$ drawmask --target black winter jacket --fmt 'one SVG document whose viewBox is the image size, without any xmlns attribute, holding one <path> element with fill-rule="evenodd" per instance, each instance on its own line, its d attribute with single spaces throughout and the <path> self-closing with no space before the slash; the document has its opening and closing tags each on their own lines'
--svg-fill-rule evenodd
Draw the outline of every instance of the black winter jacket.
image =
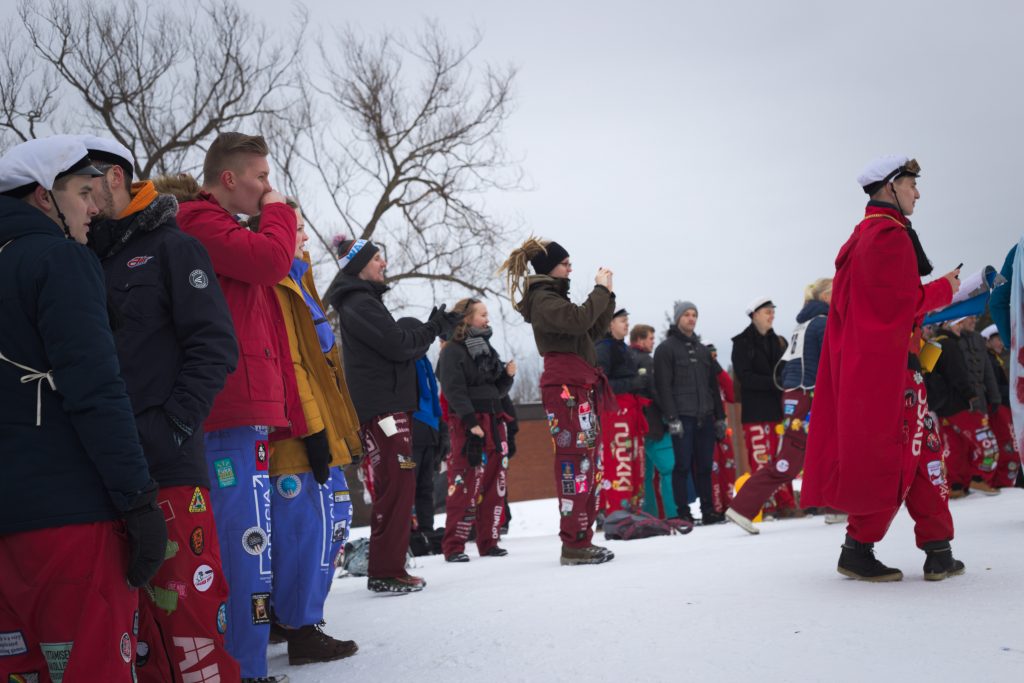
<svg viewBox="0 0 1024 683">
<path fill-rule="evenodd" d="M 627 345 L 624 340 L 617 340 L 609 333 L 595 344 L 598 366 L 602 368 L 609 381 L 614 394 L 637 393 L 641 387 L 641 383 L 638 379 L 638 366 Z"/>
<path fill-rule="evenodd" d="M 636 366 L 641 383 L 637 392 L 641 396 L 651 399 L 651 403 L 644 408 L 644 414 L 648 424 L 648 431 L 646 436 L 653 441 L 661 440 L 665 433 L 665 427 L 660 409 L 655 395 L 654 374 L 654 360 L 652 354 L 631 346 L 628 351 Z"/>
<path fill-rule="evenodd" d="M 90 232 L 90 246 L 100 254 L 107 283 L 109 305 L 121 369 L 136 418 L 143 447 L 153 477 L 160 486 L 209 486 L 202 426 L 228 375 L 237 366 L 238 350 L 231 316 L 205 248 L 196 239 L 180 231 L 176 221 L 177 202 L 169 195 L 160 195 L 141 211 L 119 220 L 104 221 Z"/>
<path fill-rule="evenodd" d="M 452 341 L 446 344 L 439 355 L 437 373 L 449 410 L 460 418 L 467 429 L 479 425 L 474 413 L 486 413 L 497 414 L 504 411 L 503 402 L 513 383 L 513 379 L 505 371 L 505 365 L 491 346 L 490 357 L 474 361 L 463 342 Z"/>
<path fill-rule="evenodd" d="M 654 379 L 658 404 L 666 420 L 681 416 L 703 419 L 712 416 L 717 420 L 725 417 L 717 377 L 718 366 L 713 360 L 709 351 L 700 340 L 698 335 L 687 337 L 676 327 L 672 327 L 666 339 L 657 346 L 654 355 Z"/>
<path fill-rule="evenodd" d="M 0 196 L 0 352 L 5 358 L 42 373 L 51 372 L 55 390 L 45 379 L 21 381 L 32 372 L 0 360 L 0 461 L 4 475 L 0 479 L 0 534 L 116 519 L 122 512 L 138 507 L 140 493 L 152 483 L 140 445 L 131 408 L 120 373 L 113 338 L 109 326 L 102 270 L 96 257 L 85 247 L 68 240 L 58 226 L 39 210 L 20 200 Z"/>
<path fill-rule="evenodd" d="M 977 396 L 971 382 L 965 358 L 958 337 L 950 333 L 942 333 L 932 339 L 942 347 L 942 351 L 932 371 L 926 375 L 926 386 L 929 407 L 941 417 L 947 417 L 969 409 L 971 400 Z"/>
<path fill-rule="evenodd" d="M 339 314 L 344 368 L 349 389 L 360 423 L 364 424 L 375 417 L 393 413 L 414 411 L 418 404 L 418 389 L 415 360 L 424 355 L 436 336 L 432 326 L 425 324 L 414 330 L 408 331 L 401 328 L 383 303 L 382 296 L 389 288 L 385 285 L 368 281 L 339 272 L 324 297 Z"/>
<path fill-rule="evenodd" d="M 962 351 L 968 374 L 974 393 L 984 400 L 986 411 L 989 406 L 1001 403 L 1002 398 L 993 369 L 988 360 L 989 354 L 985 340 L 979 333 L 968 330 L 962 330 L 959 339 L 959 344 Z"/>
<path fill-rule="evenodd" d="M 1001 405 L 1010 407 L 1009 390 L 1009 376 L 1004 358 L 989 350 L 988 353 L 988 359 L 993 371 L 995 381 L 1000 393 L 1001 399 Z"/>
<path fill-rule="evenodd" d="M 752 322 L 743 332 L 732 338 L 733 345 L 731 356 L 734 374 L 740 385 L 741 423 L 779 422 L 783 417 L 781 403 L 782 392 L 776 385 L 775 369 L 784 352 L 779 336 L 771 329 L 764 335 L 759 334 Z"/>
</svg>

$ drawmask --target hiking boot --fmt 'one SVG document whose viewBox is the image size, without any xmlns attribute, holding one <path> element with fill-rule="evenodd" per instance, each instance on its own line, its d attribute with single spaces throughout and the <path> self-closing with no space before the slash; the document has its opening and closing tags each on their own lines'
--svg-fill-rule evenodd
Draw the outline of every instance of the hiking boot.
<svg viewBox="0 0 1024 683">
<path fill-rule="evenodd" d="M 759 534 L 759 530 L 750 519 L 742 515 L 731 508 L 727 508 L 724 514 L 725 518 L 741 527 L 744 530 L 750 534 L 755 535 Z"/>
<path fill-rule="evenodd" d="M 881 582 L 900 581 L 903 577 L 902 572 L 898 569 L 887 567 L 875 558 L 873 549 L 874 543 L 860 543 L 853 539 L 847 534 L 838 563 L 837 570 L 840 574 L 854 579 L 872 582 Z"/>
<path fill-rule="evenodd" d="M 999 495 L 1000 493 L 999 489 L 995 488 L 984 481 L 979 479 L 980 480 L 972 480 L 970 484 L 970 490 L 980 492 L 988 496 L 992 496 Z"/>
<path fill-rule="evenodd" d="M 573 548 L 563 545 L 560 560 L 560 564 L 564 566 L 572 565 L 593 564 L 599 564 L 607 562 L 614 559 L 614 553 L 605 548 L 594 545 L 590 545 L 582 548 Z"/>
<path fill-rule="evenodd" d="M 960 499 L 964 498 L 968 495 L 969 491 L 963 488 L 962 486 L 954 485 L 949 492 L 948 497 L 950 500 L 955 499 Z"/>
<path fill-rule="evenodd" d="M 261 677 L 249 677 L 241 679 L 241 683 L 288 683 L 290 679 L 287 675 L 282 674 L 280 675 L 276 675 Z"/>
<path fill-rule="evenodd" d="M 272 644 L 278 644 L 287 642 L 288 631 L 276 621 L 272 621 L 270 626 L 269 643 Z"/>
<path fill-rule="evenodd" d="M 422 578 L 409 575 L 395 577 L 386 577 L 368 578 L 367 588 L 371 591 L 385 593 L 389 592 L 394 593 L 408 593 L 421 591 L 426 586 L 426 582 Z"/>
<path fill-rule="evenodd" d="M 718 524 L 725 523 L 726 519 L 724 515 L 716 512 L 702 513 L 701 524 L 703 526 L 708 526 Z"/>
<path fill-rule="evenodd" d="M 451 563 L 463 563 L 471 561 L 469 557 L 465 552 L 456 552 L 450 554 L 445 557 L 445 561 Z"/>
<path fill-rule="evenodd" d="M 484 553 L 484 556 L 493 557 L 503 557 L 508 555 L 508 551 L 498 546 L 494 546 Z"/>
<path fill-rule="evenodd" d="M 925 543 L 922 549 L 926 552 L 926 560 L 924 564 L 924 577 L 926 581 L 940 581 L 946 578 L 959 575 L 965 573 L 965 564 L 953 557 L 950 544 L 947 540 Z"/>
<path fill-rule="evenodd" d="M 339 660 L 353 655 L 358 651 L 358 647 L 354 641 L 340 641 L 326 634 L 319 625 L 308 625 L 288 632 L 288 660 L 290 665 L 298 665 Z"/>
</svg>

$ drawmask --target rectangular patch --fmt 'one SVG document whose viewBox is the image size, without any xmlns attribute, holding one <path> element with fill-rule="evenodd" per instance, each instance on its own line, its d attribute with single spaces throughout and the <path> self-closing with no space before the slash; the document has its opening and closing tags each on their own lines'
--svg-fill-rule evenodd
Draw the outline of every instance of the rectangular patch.
<svg viewBox="0 0 1024 683">
<path fill-rule="evenodd" d="M 252 624 L 257 625 L 266 624 L 270 624 L 269 607 L 270 593 L 256 593 L 251 594 L 252 612 Z"/>
<path fill-rule="evenodd" d="M 334 523 L 332 531 L 332 542 L 341 542 L 345 540 L 346 532 L 346 527 L 347 525 L 345 520 L 341 520 Z"/>
<path fill-rule="evenodd" d="M 257 471 L 269 471 L 269 461 L 270 453 L 269 441 L 263 440 L 259 440 L 255 442 L 255 467 Z"/>
<path fill-rule="evenodd" d="M 573 509 L 573 500 L 569 499 L 562 499 L 560 502 L 560 512 L 562 516 L 567 516 L 571 514 Z"/>
<path fill-rule="evenodd" d="M 591 408 L 589 402 L 584 402 L 579 405 L 578 412 L 578 419 L 581 430 L 588 432 L 592 430 L 594 426 L 592 421 Z"/>
<path fill-rule="evenodd" d="M 575 495 L 576 491 L 575 490 L 574 481 L 570 480 L 563 480 L 561 483 L 561 491 L 562 495 L 567 496 L 571 496 Z"/>
<path fill-rule="evenodd" d="M 53 683 L 62 683 L 64 674 L 69 660 L 73 642 L 63 642 L 59 643 L 40 643 L 40 648 L 42 651 L 48 667 Z"/>
<path fill-rule="evenodd" d="M 28 649 L 21 631 L 11 631 L 7 632 L 0 632 L 0 657 L 6 657 L 20 655 L 27 653 Z"/>
<path fill-rule="evenodd" d="M 586 475 L 581 474 L 576 476 L 574 481 L 575 487 L 575 493 L 579 494 L 588 492 L 588 487 L 586 479 Z"/>
<path fill-rule="evenodd" d="M 347 490 L 343 490 L 339 491 L 333 491 L 333 502 L 336 503 L 350 502 L 350 492 Z"/>
<path fill-rule="evenodd" d="M 224 488 L 236 486 L 237 481 L 234 469 L 230 458 L 224 458 L 213 461 L 214 467 L 219 488 Z"/>
<path fill-rule="evenodd" d="M 411 456 L 399 454 L 398 453 L 397 457 L 399 464 L 400 469 L 415 469 L 416 466 L 415 461 Z"/>
<path fill-rule="evenodd" d="M 39 683 L 40 679 L 38 670 L 31 672 L 22 672 L 9 674 L 8 679 L 8 683 Z"/>
<path fill-rule="evenodd" d="M 175 515 L 170 500 L 162 500 L 158 501 L 158 505 L 163 512 L 164 516 L 165 522 L 169 522 L 175 519 Z"/>
<path fill-rule="evenodd" d="M 570 480 L 574 479 L 575 475 L 575 469 L 574 464 L 570 461 L 563 461 L 560 463 L 561 471 L 561 476 L 562 480 Z"/>
</svg>

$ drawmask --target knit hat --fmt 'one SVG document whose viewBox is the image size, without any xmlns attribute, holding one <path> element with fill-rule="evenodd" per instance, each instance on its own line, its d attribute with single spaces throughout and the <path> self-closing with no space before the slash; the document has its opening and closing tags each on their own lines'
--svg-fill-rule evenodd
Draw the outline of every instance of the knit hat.
<svg viewBox="0 0 1024 683">
<path fill-rule="evenodd" d="M 49 137 L 29 140 L 13 147 L 0 160 L 0 194 L 16 198 L 22 198 L 28 195 L 38 186 L 51 191 L 56 180 L 69 175 L 83 175 L 97 177 L 103 175 L 91 163 L 87 155 L 87 149 L 75 135 L 56 135 Z"/>
<path fill-rule="evenodd" d="M 770 298 L 762 296 L 755 299 L 749 303 L 745 311 L 748 316 L 752 316 L 756 311 L 764 307 L 769 307 L 775 308 L 774 304 Z"/>
<path fill-rule="evenodd" d="M 697 306 L 691 301 L 677 301 L 674 306 L 674 310 L 673 321 L 677 323 L 680 317 L 687 311 L 692 309 L 696 312 L 698 312 Z"/>
<path fill-rule="evenodd" d="M 858 176 L 857 181 L 868 195 L 873 195 L 887 183 L 904 176 L 919 177 L 920 167 L 917 161 L 906 156 L 889 155 L 873 160 Z"/>
<path fill-rule="evenodd" d="M 547 251 L 542 251 L 530 259 L 530 263 L 537 274 L 547 275 L 565 259 L 569 257 L 569 253 L 557 242 L 551 241 L 545 245 Z"/>
<path fill-rule="evenodd" d="M 343 240 L 338 246 L 338 263 L 343 273 L 354 276 L 358 275 L 379 251 L 379 247 L 369 240 L 361 239 L 357 240 Z"/>
</svg>

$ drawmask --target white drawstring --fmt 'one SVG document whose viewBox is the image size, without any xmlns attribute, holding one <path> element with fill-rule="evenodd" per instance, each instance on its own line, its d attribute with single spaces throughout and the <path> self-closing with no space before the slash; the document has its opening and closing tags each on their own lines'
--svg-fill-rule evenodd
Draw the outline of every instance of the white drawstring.
<svg viewBox="0 0 1024 683">
<path fill-rule="evenodd" d="M 33 382 L 37 382 L 37 410 L 36 427 L 41 426 L 41 412 L 42 408 L 41 399 L 42 384 L 44 380 L 48 383 L 53 391 L 56 391 L 56 385 L 51 371 L 43 372 L 27 366 L 18 363 L 6 357 L 0 352 L 0 361 L 4 361 L 12 365 L 28 372 L 19 379 L 22 384 L 27 384 Z"/>
</svg>

